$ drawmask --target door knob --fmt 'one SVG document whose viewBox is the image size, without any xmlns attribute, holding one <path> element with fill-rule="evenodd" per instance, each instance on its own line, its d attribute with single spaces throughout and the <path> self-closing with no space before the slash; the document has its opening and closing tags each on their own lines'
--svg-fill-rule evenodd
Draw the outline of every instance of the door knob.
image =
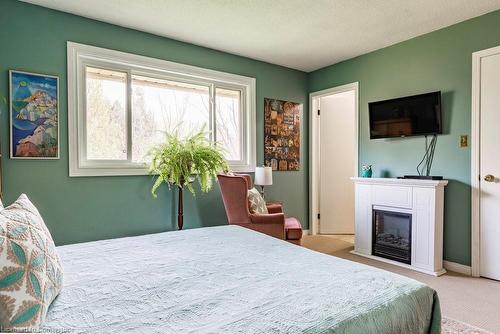
<svg viewBox="0 0 500 334">
<path fill-rule="evenodd" d="M 493 175 L 489 174 L 488 174 L 484 176 L 484 181 L 489 182 L 494 182 L 495 178 Z"/>
</svg>

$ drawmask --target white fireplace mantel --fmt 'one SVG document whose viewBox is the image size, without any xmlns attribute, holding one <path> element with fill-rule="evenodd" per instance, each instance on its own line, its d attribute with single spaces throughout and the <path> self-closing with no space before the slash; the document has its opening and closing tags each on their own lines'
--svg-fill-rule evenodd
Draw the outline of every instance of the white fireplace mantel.
<svg viewBox="0 0 500 334">
<path fill-rule="evenodd" d="M 449 181 L 442 180 L 400 179 L 390 178 L 366 178 L 352 177 L 355 187 L 355 249 L 352 253 L 405 267 L 436 276 L 442 275 L 446 272 L 443 266 L 443 223 L 444 201 L 444 188 Z M 407 264 L 372 255 L 373 208 L 411 214 L 412 219 L 411 230 L 411 264 Z"/>
</svg>

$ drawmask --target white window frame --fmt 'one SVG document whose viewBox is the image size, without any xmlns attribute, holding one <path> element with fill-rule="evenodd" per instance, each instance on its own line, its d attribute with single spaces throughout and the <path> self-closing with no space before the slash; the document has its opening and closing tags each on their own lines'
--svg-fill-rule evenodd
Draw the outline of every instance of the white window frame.
<svg viewBox="0 0 500 334">
<path fill-rule="evenodd" d="M 215 121 L 215 92 L 217 88 L 237 90 L 241 92 L 240 104 L 242 121 L 242 160 L 229 162 L 231 170 L 238 172 L 253 172 L 256 165 L 256 79 L 244 76 L 197 67 L 108 49 L 71 42 L 67 42 L 68 80 L 68 129 L 69 151 L 69 176 L 73 177 L 84 176 L 111 176 L 134 175 L 148 175 L 147 167 L 130 161 L 131 149 L 131 109 L 130 105 L 131 75 L 134 74 L 150 76 L 164 79 L 197 84 L 209 87 L 210 97 L 210 121 L 212 125 Z M 85 120 L 86 82 L 85 70 L 87 66 L 127 72 L 128 81 L 127 108 L 127 128 L 128 161 L 118 161 L 86 160 Z M 212 139 L 215 138 L 216 126 L 213 126 Z"/>
</svg>

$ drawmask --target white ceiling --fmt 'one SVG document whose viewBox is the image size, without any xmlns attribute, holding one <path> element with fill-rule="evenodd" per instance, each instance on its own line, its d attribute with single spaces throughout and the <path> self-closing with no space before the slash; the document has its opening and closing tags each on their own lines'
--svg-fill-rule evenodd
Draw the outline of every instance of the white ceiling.
<svg viewBox="0 0 500 334">
<path fill-rule="evenodd" d="M 500 9 L 500 0 L 76 0 L 22 0 L 27 2 L 183 41 L 304 71 L 310 71 L 421 35 L 485 13 Z"/>
</svg>

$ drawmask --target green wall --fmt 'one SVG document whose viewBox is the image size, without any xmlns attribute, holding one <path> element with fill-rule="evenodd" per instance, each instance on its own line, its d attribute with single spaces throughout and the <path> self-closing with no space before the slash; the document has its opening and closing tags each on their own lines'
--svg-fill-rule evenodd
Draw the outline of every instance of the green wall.
<svg viewBox="0 0 500 334">
<path fill-rule="evenodd" d="M 12 0 L 1 0 L 0 8 L 0 95 L 8 96 L 8 70 L 13 69 L 58 75 L 60 79 L 60 109 L 61 159 L 56 161 L 24 161 L 8 159 L 8 113 L 5 106 L 1 106 L 0 125 L 3 159 L 4 194 L 5 202 L 10 204 L 20 193 L 25 192 L 39 208 L 57 244 L 65 244 L 99 239 L 142 234 L 175 229 L 175 203 L 171 192 L 164 188 L 156 200 L 151 197 L 150 188 L 152 179 L 148 176 L 70 178 L 68 174 L 66 41 L 72 41 L 92 45 L 253 77 L 257 79 L 257 163 L 263 164 L 263 98 L 268 97 L 304 103 L 304 117 L 302 137 L 302 168 L 300 172 L 278 172 L 274 174 L 275 184 L 268 189 L 269 198 L 282 199 L 287 213 L 300 219 L 304 227 L 308 227 L 307 114 L 307 77 L 306 73 L 168 39 Z M 195 200 L 190 194 L 185 194 L 185 228 L 227 224 L 218 186 L 211 193 L 198 195 Z"/>
<path fill-rule="evenodd" d="M 286 213 L 300 218 L 304 227 L 308 228 L 308 106 L 307 93 L 356 81 L 360 82 L 360 164 L 374 164 L 375 176 L 392 177 L 413 173 L 424 151 L 424 138 L 369 140 L 367 102 L 441 89 L 443 96 L 444 134 L 439 137 L 432 173 L 445 176 L 450 182 L 446 190 L 445 231 L 445 260 L 470 265 L 470 148 L 458 148 L 459 135 L 470 134 L 471 100 L 471 52 L 500 45 L 500 11 L 495 12 L 318 70 L 309 74 L 96 21 L 12 0 L 1 0 L 0 5 L 0 95 L 8 95 L 8 69 L 16 69 L 58 75 L 60 80 L 61 159 L 56 161 L 24 161 L 8 159 L 8 114 L 5 106 L 1 107 L 0 122 L 4 175 L 4 201 L 10 203 L 22 192 L 27 193 L 41 210 L 57 244 L 62 244 L 175 229 L 175 201 L 172 192 L 163 188 L 158 199 L 152 199 L 150 193 L 151 176 L 69 178 L 68 173 L 66 54 L 66 41 L 73 41 L 257 78 L 257 162 L 263 163 L 263 97 L 270 97 L 304 103 L 302 138 L 302 170 L 298 172 L 278 172 L 274 174 L 275 185 L 266 190 L 269 198 L 284 200 Z M 185 211 L 187 228 L 225 224 L 226 220 L 217 185 L 211 193 L 198 195 L 196 199 L 186 194 Z"/>
<path fill-rule="evenodd" d="M 471 102 L 472 52 L 500 45 L 500 10 L 492 13 L 382 49 L 309 73 L 309 91 L 312 92 L 335 86 L 358 81 L 360 89 L 360 119 L 359 164 L 373 164 L 375 177 L 394 177 L 406 174 L 416 174 L 415 168 L 424 153 L 424 137 L 401 139 L 369 140 L 368 109 L 368 102 L 438 90 L 442 90 L 442 98 L 444 125 L 444 134 L 439 137 L 436 149 L 432 174 L 445 176 L 450 182 L 445 191 L 445 216 L 444 259 L 470 266 L 471 221 L 470 170 L 470 148 L 459 148 L 459 135 L 466 134 L 470 136 L 471 120 Z"/>
</svg>

